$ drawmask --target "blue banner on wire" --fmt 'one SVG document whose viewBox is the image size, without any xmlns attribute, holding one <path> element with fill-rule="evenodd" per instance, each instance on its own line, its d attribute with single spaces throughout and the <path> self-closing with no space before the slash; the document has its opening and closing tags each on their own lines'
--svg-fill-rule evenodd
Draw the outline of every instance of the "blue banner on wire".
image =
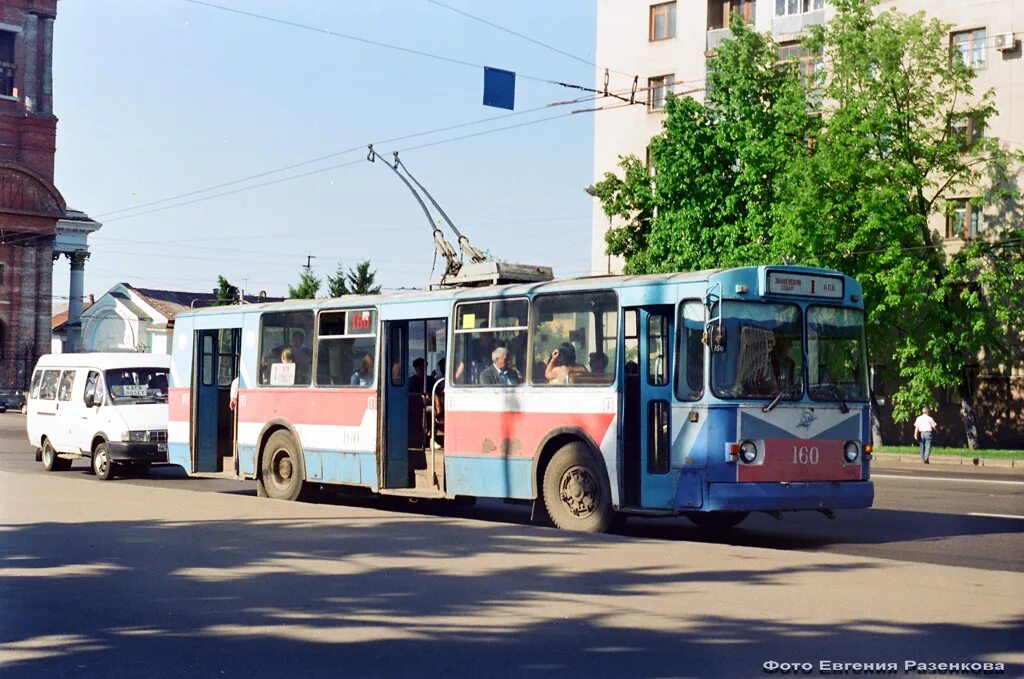
<svg viewBox="0 0 1024 679">
<path fill-rule="evenodd" d="M 515 90 L 515 73 L 500 69 L 484 67 L 484 84 L 483 105 L 514 110 Z"/>
</svg>

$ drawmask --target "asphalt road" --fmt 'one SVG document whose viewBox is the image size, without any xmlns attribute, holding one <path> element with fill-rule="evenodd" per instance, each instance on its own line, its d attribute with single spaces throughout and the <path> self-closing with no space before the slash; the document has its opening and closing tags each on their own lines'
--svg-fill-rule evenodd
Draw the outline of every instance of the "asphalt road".
<svg viewBox="0 0 1024 679">
<path fill-rule="evenodd" d="M 727 537 L 713 540 L 684 521 L 630 521 L 619 535 L 577 535 L 530 524 L 528 507 L 489 501 L 471 509 L 392 500 L 336 498 L 320 503 L 287 503 L 254 498 L 251 484 L 219 479 L 187 479 L 169 467 L 139 478 L 100 482 L 89 476 L 83 461 L 66 473 L 44 473 L 21 437 L 19 416 L 0 420 L 0 613 L 0 677 L 365 677 L 456 676 L 762 677 L 765 662 L 895 662 L 1002 662 L 1009 677 L 1024 671 L 1024 614 L 1019 520 L 970 516 L 977 508 L 1020 512 L 1021 490 L 1003 475 L 981 474 L 966 482 L 880 478 L 880 509 L 845 514 L 835 522 L 814 514 L 780 522 L 760 516 Z"/>
<path fill-rule="evenodd" d="M 875 465 L 876 495 L 874 506 L 871 510 L 838 512 L 835 520 L 816 513 L 786 513 L 781 520 L 755 513 L 736 529 L 723 534 L 709 534 L 684 519 L 631 519 L 616 533 L 629 537 L 724 544 L 783 550 L 821 552 L 1015 572 L 1024 571 L 1024 473 L 1020 470 L 892 463 Z M 449 503 L 323 493 L 314 501 L 323 504 L 370 508 L 399 515 L 436 515 L 518 525 L 531 525 L 531 506 L 494 500 L 480 500 L 475 507 L 454 507 Z M 165 466 L 112 481 L 119 484 L 255 496 L 255 483 L 225 478 L 188 478 L 179 467 Z M 33 455 L 23 433 L 24 417 L 18 414 L 0 415 L 0 470 L 28 474 L 46 474 Z M 76 460 L 71 471 L 62 474 L 92 479 L 87 460 Z"/>
</svg>

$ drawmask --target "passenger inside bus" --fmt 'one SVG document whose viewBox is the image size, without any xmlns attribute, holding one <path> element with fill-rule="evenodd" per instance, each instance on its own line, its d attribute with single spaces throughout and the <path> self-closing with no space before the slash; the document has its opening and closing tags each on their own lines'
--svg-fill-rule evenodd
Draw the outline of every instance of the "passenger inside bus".
<svg viewBox="0 0 1024 679">
<path fill-rule="evenodd" d="M 589 365 L 591 374 L 596 376 L 605 375 L 608 365 L 608 357 L 602 352 L 593 352 L 589 354 Z"/>
<path fill-rule="evenodd" d="M 569 384 L 572 377 L 587 373 L 586 368 L 576 362 L 576 349 L 570 342 L 562 342 L 557 349 L 553 349 L 547 361 L 544 374 L 549 384 Z"/>
<path fill-rule="evenodd" d="M 492 352 L 492 364 L 480 373 L 479 384 L 487 385 L 510 386 L 518 385 L 521 381 L 519 374 L 510 364 L 509 350 L 504 347 L 497 347 Z"/>
<path fill-rule="evenodd" d="M 373 370 L 374 360 L 371 354 L 367 353 L 363 355 L 359 368 L 352 374 L 349 384 L 353 386 L 370 386 L 373 382 Z"/>
</svg>

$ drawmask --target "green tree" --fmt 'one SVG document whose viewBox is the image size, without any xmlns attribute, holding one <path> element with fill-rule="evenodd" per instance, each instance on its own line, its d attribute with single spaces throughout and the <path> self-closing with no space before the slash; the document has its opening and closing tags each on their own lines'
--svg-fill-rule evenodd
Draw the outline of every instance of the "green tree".
<svg viewBox="0 0 1024 679">
<path fill-rule="evenodd" d="M 1011 231 L 1022 216 L 1015 181 L 1018 158 L 989 136 L 968 140 L 961 132 L 968 122 L 976 132 L 995 114 L 992 93 L 973 93 L 973 71 L 949 50 L 948 26 L 919 14 L 908 16 L 891 10 L 875 14 L 875 2 L 835 0 L 836 18 L 812 32 L 806 44 L 811 53 L 823 52 L 829 69 L 806 86 L 793 70 L 777 66 L 775 44 L 733 20 L 733 34 L 710 63 L 706 103 L 670 100 L 663 134 L 651 141 L 652 174 L 634 157 L 622 160 L 623 177 L 610 174 L 594 188 L 607 213 L 625 222 L 606 236 L 610 253 L 624 255 L 629 273 L 771 263 L 787 256 L 803 263 L 838 269 L 856 277 L 865 287 L 870 352 L 906 384 L 894 397 L 896 420 L 906 419 L 939 388 L 958 388 L 969 445 L 978 445 L 967 372 L 981 354 L 988 360 L 1020 359 L 1019 346 L 1009 329 L 1022 326 L 1024 299 L 1022 239 Z M 950 254 L 929 227 L 929 217 L 949 211 L 954 197 L 973 194 L 973 205 L 997 207 L 999 219 L 989 218 L 984 233 Z M 814 115 L 808 115 L 808 102 L 816 102 Z"/>
<path fill-rule="evenodd" d="M 779 258 L 774 236 L 779 195 L 794 170 L 792 161 L 806 155 L 806 141 L 818 126 L 818 119 L 807 115 L 807 93 L 794 65 L 780 66 L 772 38 L 756 32 L 734 17 L 731 27 L 735 39 L 726 42 L 709 65 L 705 102 L 669 97 L 663 133 L 650 141 L 651 169 L 633 155 L 621 160 L 622 178 L 610 173 L 593 188 L 607 215 L 620 218 L 625 224 L 609 231 L 606 237 L 609 253 L 625 256 L 627 273 L 676 271 L 759 263 Z"/>
<path fill-rule="evenodd" d="M 231 305 L 239 300 L 239 291 L 237 287 L 230 284 L 228 280 L 219 274 L 218 279 L 218 286 L 215 292 L 215 299 L 214 306 Z"/>
<path fill-rule="evenodd" d="M 998 139 L 977 134 L 996 113 L 993 92 L 974 93 L 974 73 L 949 46 L 949 26 L 920 13 L 907 15 L 891 10 L 875 14 L 875 2 L 836 0 L 836 18 L 812 32 L 809 48 L 824 51 L 829 68 L 824 84 L 824 125 L 816 141 L 815 153 L 803 163 L 785 202 L 784 250 L 804 261 L 849 272 L 864 285 L 872 354 L 899 376 L 903 385 L 893 398 L 895 420 L 909 420 L 922 404 L 934 405 L 937 389 L 955 389 L 960 395 L 964 432 L 970 448 L 978 445 L 969 369 L 982 357 L 994 362 L 1013 360 L 1009 329 L 1020 326 L 1024 294 L 1021 240 L 1012 232 L 1020 223 L 1014 174 L 1019 157 L 1002 149 Z M 931 217 L 949 211 L 954 197 L 971 195 L 973 208 L 996 207 L 1004 217 L 989 219 L 985 229 L 960 248 L 950 248 L 929 226 Z M 968 124 L 975 134 L 967 138 Z"/>
<path fill-rule="evenodd" d="M 328 292 L 331 297 L 338 297 L 350 294 L 380 294 L 381 286 L 376 285 L 376 272 L 371 270 L 369 260 L 365 260 L 358 263 L 354 269 L 349 269 L 347 273 L 343 271 L 343 265 L 339 262 L 335 276 L 328 276 Z"/>
<path fill-rule="evenodd" d="M 296 299 L 314 299 L 321 285 L 321 279 L 314 274 L 311 269 L 304 267 L 300 274 L 300 280 L 297 286 L 289 286 L 289 298 Z"/>
</svg>

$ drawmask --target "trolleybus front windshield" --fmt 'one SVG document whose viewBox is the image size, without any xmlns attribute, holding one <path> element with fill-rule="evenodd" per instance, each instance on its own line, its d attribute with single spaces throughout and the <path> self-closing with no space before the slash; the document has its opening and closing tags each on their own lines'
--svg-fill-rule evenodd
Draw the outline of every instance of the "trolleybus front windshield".
<svg viewBox="0 0 1024 679">
<path fill-rule="evenodd" d="M 863 312 L 857 309 L 817 306 L 812 306 L 807 309 L 809 378 L 809 395 L 815 401 L 868 401 L 867 370 Z"/>
<path fill-rule="evenodd" d="M 802 323 L 800 307 L 792 304 L 771 304 L 751 302 L 726 301 L 723 306 L 722 322 L 725 333 L 724 351 L 712 352 L 712 391 L 718 398 L 742 398 L 796 400 L 803 395 Z M 710 315 L 715 316 L 719 313 L 717 307 Z"/>
</svg>

